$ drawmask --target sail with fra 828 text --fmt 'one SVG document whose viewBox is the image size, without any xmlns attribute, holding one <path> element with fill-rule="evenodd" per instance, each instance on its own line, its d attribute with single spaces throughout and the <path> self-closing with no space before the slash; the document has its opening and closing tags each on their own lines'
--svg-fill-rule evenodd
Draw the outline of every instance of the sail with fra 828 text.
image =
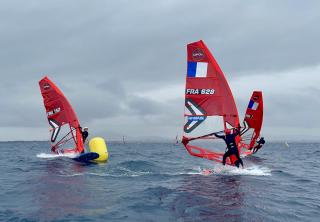
<svg viewBox="0 0 320 222">
<path fill-rule="evenodd" d="M 213 144 L 209 142 L 216 138 L 211 134 L 214 132 L 223 132 L 228 129 L 233 129 L 239 127 L 239 120 L 237 108 L 231 91 L 223 72 L 205 44 L 201 41 L 187 44 L 187 70 L 185 92 L 185 108 L 184 117 L 183 142 L 188 152 L 192 155 L 198 157 L 221 162 L 225 150 L 217 149 L 218 146 L 225 148 L 225 145 Z M 227 163 L 233 165 L 235 160 L 233 155 Z M 237 136 L 236 142 L 240 142 L 240 136 Z"/>
</svg>

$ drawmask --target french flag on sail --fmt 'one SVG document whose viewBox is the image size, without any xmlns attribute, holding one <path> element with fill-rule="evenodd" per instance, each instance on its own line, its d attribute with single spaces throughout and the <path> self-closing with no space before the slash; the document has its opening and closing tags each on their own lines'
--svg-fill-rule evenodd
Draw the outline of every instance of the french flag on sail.
<svg viewBox="0 0 320 222">
<path fill-rule="evenodd" d="M 188 62 L 187 72 L 187 76 L 190 77 L 206 77 L 207 75 L 208 63 L 202 62 Z"/>
<path fill-rule="evenodd" d="M 259 103 L 255 102 L 252 100 L 250 100 L 248 107 L 248 108 L 253 110 L 257 110 Z"/>
</svg>

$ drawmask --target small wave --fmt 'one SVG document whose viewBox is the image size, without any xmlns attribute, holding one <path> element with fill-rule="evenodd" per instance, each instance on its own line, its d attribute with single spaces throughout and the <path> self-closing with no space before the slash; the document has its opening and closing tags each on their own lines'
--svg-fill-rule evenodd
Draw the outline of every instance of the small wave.
<svg viewBox="0 0 320 222">
<path fill-rule="evenodd" d="M 147 171 L 145 170 L 152 171 L 157 169 L 157 167 L 152 163 L 147 161 L 139 160 L 131 160 L 122 162 L 117 166 L 120 166 L 118 167 L 126 170 L 137 171 Z"/>
<path fill-rule="evenodd" d="M 271 171 L 270 169 L 266 167 L 254 166 L 247 167 L 243 169 L 230 166 L 217 166 L 212 169 L 206 169 L 202 170 L 202 174 L 205 175 L 213 174 L 218 175 L 242 175 L 261 176 L 271 176 Z"/>
<path fill-rule="evenodd" d="M 39 158 L 48 159 L 59 158 L 63 157 L 74 158 L 78 155 L 73 153 L 61 154 L 55 154 L 49 153 L 51 154 L 45 153 L 42 153 L 35 155 Z"/>
<path fill-rule="evenodd" d="M 319 154 L 320 152 L 320 150 L 317 150 L 312 153 L 313 154 Z"/>
<path fill-rule="evenodd" d="M 278 170 L 272 170 L 271 172 L 274 174 L 281 174 L 282 177 L 286 176 L 284 177 L 290 177 L 294 176 L 294 174 L 290 172 L 288 172 L 284 170 L 280 170 L 276 169 Z"/>
<path fill-rule="evenodd" d="M 59 175 L 62 177 L 71 177 L 82 176 L 86 174 L 84 173 L 75 173 L 71 174 L 67 174 Z"/>
<path fill-rule="evenodd" d="M 166 172 L 161 172 L 160 175 L 169 176 L 175 176 L 192 175 L 202 175 L 202 171 L 203 171 L 199 165 L 198 167 L 194 167 L 191 169 L 186 169 L 182 171 L 178 171 Z"/>
<path fill-rule="evenodd" d="M 310 183 L 315 182 L 309 179 L 297 179 L 294 181 L 301 183 Z"/>
<path fill-rule="evenodd" d="M 73 174 L 69 174 L 59 175 L 62 177 L 75 177 L 88 175 L 92 175 L 102 177 L 113 176 L 113 175 L 106 173 L 71 173 Z"/>
<path fill-rule="evenodd" d="M 182 176 L 183 174 L 186 175 L 184 174 L 189 175 L 202 175 L 203 173 L 203 169 L 199 166 L 197 167 L 192 168 L 192 170 L 185 172 L 180 173 Z"/>
<path fill-rule="evenodd" d="M 91 172 L 83 173 L 77 173 L 61 175 L 63 177 L 73 177 L 89 175 L 93 176 L 102 177 L 137 177 L 147 175 L 151 173 L 147 172 L 138 172 L 126 171 L 128 172 L 116 173 L 95 173 Z"/>
<path fill-rule="evenodd" d="M 148 170 L 143 170 L 139 169 L 139 170 L 127 168 L 125 167 L 120 167 L 120 166 L 112 173 L 116 173 L 114 175 L 126 176 L 126 177 L 130 176 L 128 177 L 134 177 L 147 175 L 152 174 L 152 172 Z"/>
</svg>

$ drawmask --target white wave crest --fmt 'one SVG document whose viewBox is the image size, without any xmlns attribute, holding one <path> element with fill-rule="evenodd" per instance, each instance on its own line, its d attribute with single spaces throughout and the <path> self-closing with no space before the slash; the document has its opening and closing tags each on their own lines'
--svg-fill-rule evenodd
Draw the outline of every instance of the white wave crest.
<svg viewBox="0 0 320 222">
<path fill-rule="evenodd" d="M 212 169 L 203 169 L 202 172 L 203 175 L 215 174 L 218 175 L 241 175 L 260 176 L 271 176 L 271 171 L 269 168 L 265 167 L 257 166 L 255 165 L 244 168 L 238 168 L 230 166 L 225 166 L 217 165 Z"/>
<path fill-rule="evenodd" d="M 61 154 L 45 153 L 42 153 L 35 155 L 39 158 L 48 159 L 61 158 L 65 157 L 70 158 L 74 158 L 78 156 L 78 154 L 72 153 Z"/>
</svg>

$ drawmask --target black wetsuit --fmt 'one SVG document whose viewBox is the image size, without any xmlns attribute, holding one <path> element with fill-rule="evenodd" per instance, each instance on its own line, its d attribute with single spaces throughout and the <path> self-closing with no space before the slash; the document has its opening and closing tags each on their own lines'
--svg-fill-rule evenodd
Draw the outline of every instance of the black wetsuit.
<svg viewBox="0 0 320 222">
<path fill-rule="evenodd" d="M 220 138 L 224 140 L 227 146 L 227 150 L 223 156 L 223 164 L 224 166 L 226 162 L 226 158 L 232 156 L 230 155 L 235 155 L 237 158 L 236 162 L 235 160 L 235 164 L 239 169 L 239 164 L 243 165 L 242 159 L 240 158 L 239 153 L 235 139 L 237 138 L 235 137 L 241 133 L 238 131 L 235 133 L 226 135 L 222 135 L 214 134 L 217 138 Z"/>
<path fill-rule="evenodd" d="M 89 134 L 87 131 L 82 131 L 83 144 L 84 143 L 85 143 L 86 140 Z"/>
<path fill-rule="evenodd" d="M 260 140 L 256 142 L 258 143 L 253 149 L 253 153 L 256 153 L 265 143 L 265 142 L 264 138 L 260 138 Z"/>
</svg>

